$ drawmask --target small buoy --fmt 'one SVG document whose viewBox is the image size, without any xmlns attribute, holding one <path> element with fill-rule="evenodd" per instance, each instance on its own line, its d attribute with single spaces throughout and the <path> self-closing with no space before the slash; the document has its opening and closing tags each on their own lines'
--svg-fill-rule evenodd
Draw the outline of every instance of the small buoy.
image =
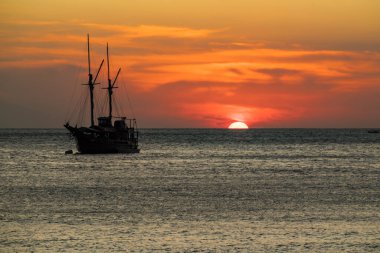
<svg viewBox="0 0 380 253">
<path fill-rule="evenodd" d="M 73 154 L 73 151 L 72 150 L 69 150 L 65 151 L 66 156 L 68 154 Z"/>
</svg>

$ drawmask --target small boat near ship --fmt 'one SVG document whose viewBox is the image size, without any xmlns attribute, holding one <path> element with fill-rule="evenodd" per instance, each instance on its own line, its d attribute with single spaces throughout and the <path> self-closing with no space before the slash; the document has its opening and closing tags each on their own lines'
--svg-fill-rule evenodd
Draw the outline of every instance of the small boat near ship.
<svg viewBox="0 0 380 253">
<path fill-rule="evenodd" d="M 88 66 L 88 83 L 83 85 L 88 85 L 90 96 L 90 121 L 91 123 L 89 127 L 82 127 L 72 126 L 68 121 L 64 126 L 71 134 L 75 139 L 77 148 L 79 153 L 86 154 L 122 153 L 139 153 L 140 151 L 138 145 L 139 133 L 137 127 L 137 123 L 136 119 L 129 119 L 126 117 L 116 117 L 113 115 L 112 100 L 113 90 L 118 87 L 114 86 L 121 71 L 121 67 L 118 71 L 113 81 L 110 79 L 109 57 L 108 42 L 107 45 L 107 58 L 108 86 L 105 88 L 108 92 L 108 115 L 98 117 L 98 124 L 95 124 L 94 117 L 94 88 L 98 77 L 104 62 L 103 59 L 94 79 L 91 72 L 90 57 L 90 48 L 89 35 L 87 36 Z"/>
</svg>

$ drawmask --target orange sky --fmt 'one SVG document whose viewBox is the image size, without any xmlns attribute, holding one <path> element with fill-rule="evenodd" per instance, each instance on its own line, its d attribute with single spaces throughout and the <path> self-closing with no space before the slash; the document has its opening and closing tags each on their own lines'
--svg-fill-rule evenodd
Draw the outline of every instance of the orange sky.
<svg viewBox="0 0 380 253">
<path fill-rule="evenodd" d="M 75 94 L 85 94 L 86 88 L 80 84 L 86 83 L 86 34 L 91 33 L 93 72 L 105 54 L 105 43 L 110 42 L 112 74 L 121 66 L 122 72 L 119 81 L 120 104 L 121 110 L 137 117 L 140 127 L 226 127 L 235 120 L 245 121 L 250 127 L 380 127 L 380 121 L 380 1 L 374 0 L 309 0 L 268 1 L 250 0 L 144 0 L 92 1 L 2 0 L 0 7 L 0 127 L 60 127 L 70 116 L 77 103 Z M 133 110 L 128 107 L 126 92 L 131 99 Z M 102 85 L 106 85 L 105 76 L 101 75 Z M 96 95 L 105 97 L 100 89 Z"/>
</svg>

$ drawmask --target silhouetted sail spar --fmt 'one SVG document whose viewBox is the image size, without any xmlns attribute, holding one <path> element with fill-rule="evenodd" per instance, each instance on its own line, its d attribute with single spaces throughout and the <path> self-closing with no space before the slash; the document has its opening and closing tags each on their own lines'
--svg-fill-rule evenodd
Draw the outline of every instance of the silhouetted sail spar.
<svg viewBox="0 0 380 253">
<path fill-rule="evenodd" d="M 91 154 L 102 153 L 137 153 L 141 150 L 138 147 L 138 132 L 136 119 L 129 119 L 125 117 L 114 117 L 112 109 L 112 99 L 113 91 L 116 87 L 115 85 L 121 70 L 120 67 L 113 81 L 110 78 L 109 56 L 108 43 L 107 44 L 107 62 L 108 84 L 107 88 L 108 94 L 108 115 L 98 117 L 98 124 L 96 125 L 94 121 L 94 88 L 97 83 L 96 82 L 104 62 L 103 59 L 94 79 L 91 70 L 89 35 L 87 36 L 88 60 L 88 83 L 86 84 L 89 88 L 90 98 L 90 121 L 91 123 L 89 127 L 83 127 L 71 126 L 69 122 L 64 125 L 70 132 L 76 142 L 78 151 L 81 153 Z"/>
</svg>

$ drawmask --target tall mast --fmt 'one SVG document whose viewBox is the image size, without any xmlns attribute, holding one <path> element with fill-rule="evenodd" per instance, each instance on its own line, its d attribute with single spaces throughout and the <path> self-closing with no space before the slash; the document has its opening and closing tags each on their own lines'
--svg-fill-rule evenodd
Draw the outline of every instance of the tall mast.
<svg viewBox="0 0 380 253">
<path fill-rule="evenodd" d="M 90 47 L 89 38 L 89 34 L 87 34 L 87 38 L 88 54 L 88 65 L 89 75 L 88 73 L 89 79 L 88 84 L 90 92 L 90 96 L 91 110 L 91 127 L 95 126 L 94 125 L 94 100 L 93 95 L 94 85 L 93 78 L 91 73 L 90 60 Z"/>
<path fill-rule="evenodd" d="M 109 55 L 108 42 L 107 44 L 107 60 L 108 76 L 108 86 L 107 90 L 108 88 L 109 104 L 109 118 L 112 119 L 112 95 L 113 91 L 112 90 L 113 88 L 111 83 L 110 74 L 109 59 Z"/>
<path fill-rule="evenodd" d="M 119 87 L 115 87 L 115 84 L 121 70 L 121 68 L 120 67 L 115 78 L 113 82 L 111 81 L 110 74 L 110 70 L 109 55 L 108 42 L 107 44 L 107 59 L 108 77 L 108 87 L 102 89 L 106 89 L 108 90 L 109 104 L 109 114 L 108 116 L 111 121 L 112 119 L 112 99 L 113 89 Z"/>
</svg>

